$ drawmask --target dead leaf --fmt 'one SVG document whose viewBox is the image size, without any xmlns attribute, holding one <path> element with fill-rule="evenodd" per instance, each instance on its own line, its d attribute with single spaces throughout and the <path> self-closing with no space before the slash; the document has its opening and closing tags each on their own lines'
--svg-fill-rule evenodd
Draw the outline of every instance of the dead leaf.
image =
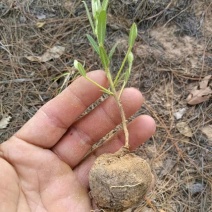
<svg viewBox="0 0 212 212">
<path fill-rule="evenodd" d="M 40 57 L 36 56 L 27 56 L 26 58 L 31 61 L 34 62 L 41 62 L 41 61 Z"/>
<path fill-rule="evenodd" d="M 46 19 L 46 15 L 44 14 L 38 14 L 40 15 L 36 15 L 36 16 L 39 20 Z"/>
<path fill-rule="evenodd" d="M 45 22 L 37 22 L 36 25 L 37 28 L 41 28 L 47 23 Z"/>
<path fill-rule="evenodd" d="M 186 112 L 186 108 L 181 108 L 183 109 L 179 109 L 178 111 L 174 113 L 174 116 L 177 120 L 182 118 L 182 117 L 185 113 Z"/>
<path fill-rule="evenodd" d="M 212 125 L 210 125 L 203 127 L 201 130 L 207 137 L 209 140 L 210 141 L 212 142 Z"/>
<path fill-rule="evenodd" d="M 190 93 L 186 100 L 189 105 L 195 105 L 203 102 L 207 100 L 211 97 L 212 93 L 212 90 L 209 84 L 209 80 L 210 80 L 212 75 L 208 75 L 199 83 L 199 87 L 197 86 L 195 86 L 193 90 Z"/>
<path fill-rule="evenodd" d="M 205 190 L 205 185 L 202 183 L 196 183 L 190 184 L 192 183 L 187 183 L 187 185 L 186 186 L 188 190 L 191 194 L 191 195 L 195 195 L 199 193 L 203 192 L 204 188 Z"/>
<path fill-rule="evenodd" d="M 41 56 L 27 56 L 26 58 L 31 61 L 34 62 L 46 62 L 50 60 L 55 58 L 59 58 L 64 52 L 65 51 L 65 47 L 59 46 L 55 46 L 49 49 Z"/>
<path fill-rule="evenodd" d="M 169 173 L 170 173 L 173 168 L 176 164 L 176 161 L 175 161 L 170 158 L 169 158 L 164 162 L 163 167 L 163 169 L 160 174 L 160 177 L 164 177 L 165 176 Z"/>
<path fill-rule="evenodd" d="M 75 7 L 75 3 L 74 3 L 69 0 L 68 0 L 64 3 L 64 7 L 67 11 L 71 11 L 75 10 L 76 6 Z"/>
<path fill-rule="evenodd" d="M 183 135 L 187 137 L 192 137 L 192 131 L 188 124 L 185 122 L 180 122 L 176 124 L 176 126 L 179 132 Z"/>
<path fill-rule="evenodd" d="M 9 123 L 12 117 L 7 115 L 3 115 L 2 119 L 0 121 L 0 129 L 5 129 Z"/>
</svg>

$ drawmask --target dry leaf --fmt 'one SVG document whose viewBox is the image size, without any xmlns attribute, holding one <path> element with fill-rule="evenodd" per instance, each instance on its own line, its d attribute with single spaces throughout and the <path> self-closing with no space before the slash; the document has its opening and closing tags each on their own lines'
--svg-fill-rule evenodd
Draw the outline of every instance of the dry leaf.
<svg viewBox="0 0 212 212">
<path fill-rule="evenodd" d="M 46 62 L 50 60 L 55 58 L 59 58 L 64 52 L 65 51 L 65 47 L 59 46 L 55 46 L 49 49 L 41 56 L 27 56 L 26 58 L 31 61 L 34 62 Z"/>
<path fill-rule="evenodd" d="M 190 183 L 186 183 L 186 186 L 190 194 L 191 192 L 191 195 L 195 195 L 199 193 L 203 192 L 204 188 L 205 190 L 205 185 L 202 183 L 192 183 L 194 184 Z"/>
<path fill-rule="evenodd" d="M 67 0 L 64 4 L 64 8 L 68 11 L 70 11 L 75 10 L 76 6 L 75 7 L 75 3 L 74 3 L 69 0 Z"/>
<path fill-rule="evenodd" d="M 181 108 L 183 109 L 179 109 L 178 111 L 174 113 L 174 116 L 177 120 L 182 118 L 182 117 L 185 113 L 186 112 L 186 108 Z"/>
<path fill-rule="evenodd" d="M 0 121 L 0 129 L 5 129 L 9 123 L 12 117 L 7 115 L 3 115 L 2 119 Z"/>
<path fill-rule="evenodd" d="M 46 19 L 46 15 L 45 14 L 41 14 L 36 16 L 39 20 Z"/>
<path fill-rule="evenodd" d="M 210 125 L 203 127 L 201 130 L 207 137 L 209 140 L 210 141 L 212 142 L 212 125 Z"/>
<path fill-rule="evenodd" d="M 31 61 L 34 62 L 41 62 L 41 61 L 40 57 L 36 56 L 27 56 L 26 58 Z"/>
<path fill-rule="evenodd" d="M 45 22 L 37 22 L 36 25 L 37 28 L 41 28 L 47 23 Z"/>
<path fill-rule="evenodd" d="M 192 131 L 188 124 L 185 122 L 180 122 L 176 124 L 176 126 L 179 132 L 183 135 L 187 137 L 192 137 Z"/>
<path fill-rule="evenodd" d="M 211 97 L 212 93 L 212 90 L 209 84 L 209 80 L 210 80 L 212 75 L 208 75 L 199 83 L 199 87 L 197 86 L 195 86 L 193 90 L 190 93 L 186 100 L 189 105 L 195 105 L 203 102 L 207 100 Z"/>
<path fill-rule="evenodd" d="M 163 168 L 160 174 L 160 177 L 163 177 L 170 173 L 174 166 L 176 165 L 176 161 L 173 160 L 169 158 L 165 161 L 164 162 Z"/>
</svg>

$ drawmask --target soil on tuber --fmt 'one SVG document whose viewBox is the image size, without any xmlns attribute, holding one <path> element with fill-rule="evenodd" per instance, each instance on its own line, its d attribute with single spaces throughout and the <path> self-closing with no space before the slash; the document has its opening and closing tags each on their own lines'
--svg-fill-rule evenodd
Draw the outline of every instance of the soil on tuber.
<svg viewBox="0 0 212 212">
<path fill-rule="evenodd" d="M 123 147 L 117 152 L 113 154 L 104 154 L 98 157 L 95 162 L 89 174 L 89 182 L 91 191 L 91 195 L 95 202 L 98 207 L 107 211 L 118 211 L 120 212 L 125 210 L 140 203 L 142 199 L 150 189 L 152 185 L 153 181 L 153 176 L 150 168 L 148 163 L 143 159 L 133 153 L 130 153 L 127 149 Z"/>
</svg>

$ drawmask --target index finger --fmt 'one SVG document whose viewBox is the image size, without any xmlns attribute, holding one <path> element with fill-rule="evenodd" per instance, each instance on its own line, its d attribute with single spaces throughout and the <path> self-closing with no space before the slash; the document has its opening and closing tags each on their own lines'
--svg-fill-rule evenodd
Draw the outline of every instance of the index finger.
<svg viewBox="0 0 212 212">
<path fill-rule="evenodd" d="M 40 108 L 34 116 L 14 135 L 20 139 L 24 140 L 29 143 L 46 148 L 50 148 L 56 144 L 70 126 L 81 114 L 85 109 L 95 101 L 102 95 L 102 91 L 95 85 L 91 83 L 84 78 L 81 77 L 76 80 L 60 94 Z M 107 79 L 104 72 L 99 70 L 90 72 L 87 75 L 96 82 L 104 87 L 108 85 Z"/>
</svg>

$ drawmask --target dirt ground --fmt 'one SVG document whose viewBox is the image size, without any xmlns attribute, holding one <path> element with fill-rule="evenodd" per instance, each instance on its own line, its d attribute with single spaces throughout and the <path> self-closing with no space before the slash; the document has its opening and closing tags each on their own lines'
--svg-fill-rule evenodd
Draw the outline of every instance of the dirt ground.
<svg viewBox="0 0 212 212">
<path fill-rule="evenodd" d="M 114 74 L 121 62 L 127 47 L 127 37 L 129 28 L 133 21 L 138 24 L 138 37 L 134 49 L 135 60 L 131 77 L 128 84 L 141 90 L 146 99 L 144 106 L 136 114 L 150 114 L 157 122 L 157 132 L 147 143 L 134 151 L 140 156 L 148 160 L 156 178 L 156 185 L 145 201 L 135 208 L 127 211 L 146 212 L 188 212 L 207 212 L 212 211 L 212 121 L 211 80 L 210 76 L 204 85 L 208 92 L 204 93 L 198 97 L 201 102 L 190 105 L 187 98 L 191 91 L 197 86 L 198 93 L 201 88 L 199 84 L 204 78 L 212 73 L 212 0 L 139 0 L 112 0 L 109 7 L 107 40 L 106 44 L 110 49 L 116 41 L 120 43 L 115 53 L 113 62 Z M 67 0 L 1 0 L 0 6 L 0 142 L 5 141 L 27 121 L 42 105 L 55 96 L 79 75 L 73 67 L 73 59 L 85 62 L 88 71 L 101 68 L 97 57 L 88 42 L 85 35 L 91 31 L 82 2 L 78 0 L 71 1 Z M 46 59 L 44 53 L 56 46 L 60 48 L 58 54 Z"/>
</svg>

